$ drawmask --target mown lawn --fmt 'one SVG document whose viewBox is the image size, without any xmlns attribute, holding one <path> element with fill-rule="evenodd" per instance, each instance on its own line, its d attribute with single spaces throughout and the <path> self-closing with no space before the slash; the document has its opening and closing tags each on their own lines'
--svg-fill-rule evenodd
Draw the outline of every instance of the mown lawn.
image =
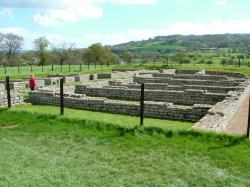
<svg viewBox="0 0 250 187">
<path fill-rule="evenodd" d="M 92 65 L 89 66 L 89 70 L 87 65 L 82 65 L 82 68 L 80 72 L 80 65 L 71 65 L 69 71 L 69 67 L 68 65 L 64 65 L 61 72 L 61 68 L 60 65 L 54 65 L 54 69 L 52 72 L 52 66 L 50 65 L 48 66 L 44 66 L 43 73 L 42 71 L 42 67 L 40 66 L 33 66 L 31 72 L 31 67 L 29 66 L 20 66 L 20 72 L 18 72 L 18 67 L 7 67 L 6 70 L 6 75 L 5 73 L 5 69 L 2 67 L 0 67 L 0 80 L 5 80 L 5 76 L 10 76 L 11 79 L 16 79 L 29 78 L 31 73 L 32 73 L 38 78 L 44 78 L 48 76 L 49 75 L 61 74 L 65 75 L 81 73 L 80 74 L 94 73 L 107 72 L 111 72 L 112 67 L 118 67 L 116 66 L 108 66 L 108 67 L 104 65 L 102 67 L 99 65 L 96 66 Z"/>
<path fill-rule="evenodd" d="M 38 78 L 44 78 L 49 75 L 62 74 L 66 75 L 73 74 L 82 74 L 95 73 L 110 72 L 114 69 L 123 69 L 121 68 L 129 69 L 133 69 L 142 70 L 146 69 L 151 70 L 155 70 L 172 68 L 179 69 L 190 69 L 201 70 L 203 69 L 208 70 L 223 71 L 236 72 L 243 73 L 250 76 L 250 67 L 242 66 L 240 67 L 231 65 L 227 65 L 223 66 L 218 64 L 210 64 L 212 65 L 204 64 L 198 64 L 194 65 L 193 63 L 187 64 L 183 64 L 181 65 L 175 62 L 169 62 L 169 67 L 165 62 L 156 61 L 155 67 L 153 62 L 143 64 L 139 63 L 134 63 L 131 65 L 126 64 L 120 65 L 112 65 L 108 67 L 106 66 L 101 67 L 100 65 L 97 65 L 96 70 L 94 65 L 91 65 L 89 70 L 86 65 L 82 65 L 82 70 L 80 71 L 79 65 L 71 65 L 71 71 L 68 70 L 68 65 L 64 65 L 62 73 L 59 65 L 54 65 L 54 71 L 51 71 L 51 66 L 44 66 L 44 71 L 43 73 L 40 66 L 33 66 L 33 74 Z M 7 74 L 4 73 L 4 68 L 0 67 L 0 80 L 5 80 L 5 76 L 10 76 L 10 80 L 16 79 L 29 78 L 31 73 L 30 66 L 25 66 L 20 68 L 20 72 L 19 74 L 16 67 L 7 67 Z"/>
<path fill-rule="evenodd" d="M 58 108 L 52 107 L 46 110 L 45 106 L 31 106 L 25 105 L 10 110 L 0 109 L 0 186 L 125 186 L 223 186 L 250 186 L 250 141 L 244 138 L 221 135 L 197 133 L 183 129 L 174 131 L 170 134 L 159 133 L 140 130 L 121 134 L 119 128 L 106 126 L 109 120 L 124 126 L 139 120 L 120 115 L 114 116 L 103 113 L 98 114 L 90 112 L 67 109 L 65 117 L 60 117 L 56 114 Z M 158 123 L 162 126 L 172 123 L 176 125 L 185 126 L 185 123 L 167 121 Z M 152 120 L 153 125 L 157 121 Z"/>
</svg>

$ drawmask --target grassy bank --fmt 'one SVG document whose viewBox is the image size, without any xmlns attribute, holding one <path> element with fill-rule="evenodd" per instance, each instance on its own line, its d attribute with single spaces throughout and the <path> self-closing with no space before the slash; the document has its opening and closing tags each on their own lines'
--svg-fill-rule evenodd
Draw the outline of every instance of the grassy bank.
<svg viewBox="0 0 250 187">
<path fill-rule="evenodd" d="M 250 142 L 245 139 L 236 137 L 220 136 L 212 134 L 193 133 L 186 130 L 176 131 L 170 136 L 154 133 L 144 133 L 140 131 L 133 133 L 125 133 L 122 137 L 117 128 L 101 128 L 103 124 L 108 122 L 101 122 L 105 119 L 96 116 L 95 120 L 83 120 L 90 115 L 83 117 L 81 112 L 66 110 L 66 116 L 62 118 L 53 114 L 54 109 L 44 110 L 38 106 L 33 107 L 21 106 L 10 110 L 0 109 L 0 186 L 248 186 L 250 182 Z M 117 125 L 129 123 L 124 117 Z M 118 118 L 113 117 L 113 123 L 117 122 Z M 112 117 L 106 114 L 106 118 Z M 172 123 L 169 121 L 164 124 Z"/>
</svg>

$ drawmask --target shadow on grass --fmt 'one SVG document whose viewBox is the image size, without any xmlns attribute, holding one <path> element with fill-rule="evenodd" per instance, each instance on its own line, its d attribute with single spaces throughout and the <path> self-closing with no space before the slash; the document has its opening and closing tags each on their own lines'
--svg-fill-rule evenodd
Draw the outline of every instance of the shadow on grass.
<svg viewBox="0 0 250 187">
<path fill-rule="evenodd" d="M 224 148 L 226 148 L 238 145 L 239 144 L 246 140 L 246 138 L 244 137 L 240 137 L 237 139 L 232 140 L 232 142 L 230 142 L 227 144 L 219 146 L 211 147 L 207 149 L 209 150 L 214 150 Z"/>
<path fill-rule="evenodd" d="M 4 112 L 9 110 L 9 108 L 3 107 L 5 108 L 0 108 L 0 112 Z"/>
<path fill-rule="evenodd" d="M 82 128 L 89 129 L 95 129 L 99 131 L 113 131 L 118 136 L 123 136 L 130 135 L 134 136 L 143 135 L 162 135 L 167 138 L 171 138 L 174 136 L 181 136 L 185 137 L 194 138 L 199 141 L 212 142 L 219 142 L 219 146 L 211 147 L 208 149 L 213 150 L 228 147 L 235 146 L 247 139 L 243 136 L 234 136 L 226 134 L 220 134 L 212 132 L 207 132 L 195 130 L 181 130 L 163 129 L 159 127 L 144 127 L 138 126 L 132 127 L 128 127 L 115 124 L 93 120 L 80 119 L 71 119 L 57 115 L 41 114 L 36 112 L 32 113 L 25 111 L 11 111 L 5 108 L 0 109 L 0 113 L 6 111 L 6 115 L 11 118 L 14 117 L 19 119 L 19 122 L 22 122 L 22 119 L 28 119 L 32 122 L 36 123 L 38 122 L 40 123 L 59 124 L 76 125 Z"/>
</svg>

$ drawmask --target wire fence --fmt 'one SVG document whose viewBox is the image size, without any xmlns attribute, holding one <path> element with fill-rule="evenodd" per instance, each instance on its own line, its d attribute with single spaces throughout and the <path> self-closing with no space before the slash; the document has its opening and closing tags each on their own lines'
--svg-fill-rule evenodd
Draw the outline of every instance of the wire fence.
<svg viewBox="0 0 250 187">
<path fill-rule="evenodd" d="M 84 64 L 74 65 L 69 64 L 67 65 L 56 65 L 38 66 L 32 65 L 26 66 L 22 66 L 8 67 L 4 66 L 0 67 L 0 75 L 14 75 L 19 74 L 38 73 L 46 73 L 51 72 L 58 73 L 75 72 L 79 72 L 87 70 L 91 70 L 103 68 L 108 67 L 105 65 L 92 65 L 94 64 L 88 65 Z"/>
</svg>

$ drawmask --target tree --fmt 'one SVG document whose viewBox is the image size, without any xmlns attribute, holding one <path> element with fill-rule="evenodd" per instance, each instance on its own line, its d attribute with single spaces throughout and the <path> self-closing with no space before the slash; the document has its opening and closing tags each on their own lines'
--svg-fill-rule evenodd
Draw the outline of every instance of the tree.
<svg viewBox="0 0 250 187">
<path fill-rule="evenodd" d="M 34 42 L 36 50 L 38 51 L 38 55 L 40 59 L 39 65 L 45 65 L 46 57 L 46 49 L 49 45 L 49 42 L 45 37 L 42 37 L 35 39 Z"/>
<path fill-rule="evenodd" d="M 237 56 L 238 60 L 238 65 L 240 68 L 241 64 L 241 59 L 245 60 L 243 59 L 246 58 L 242 55 L 239 55 Z"/>
<path fill-rule="evenodd" d="M 14 56 L 15 58 L 17 54 L 22 47 L 24 39 L 23 38 L 23 37 L 10 33 L 3 35 L 2 44 L 2 49 L 6 57 L 8 65 L 11 66 L 14 62 L 13 63 Z"/>
<path fill-rule="evenodd" d="M 4 56 L 3 43 L 3 41 L 4 35 L 0 33 L 0 64 L 3 64 Z"/>
<path fill-rule="evenodd" d="M 128 52 L 125 52 L 124 56 L 128 63 L 129 64 L 131 64 L 132 60 L 133 57 L 134 59 L 134 54 L 130 51 L 126 51 Z"/>
<path fill-rule="evenodd" d="M 64 42 L 62 43 L 57 45 L 53 45 L 52 47 L 52 51 L 55 59 L 60 65 L 62 65 L 67 61 L 68 61 L 74 56 L 75 52 L 75 45 L 74 43 L 70 43 Z"/>
<path fill-rule="evenodd" d="M 111 52 L 109 48 L 105 47 L 104 47 L 99 43 L 98 43 L 90 46 L 83 54 L 83 59 L 89 63 L 87 64 L 94 63 L 96 66 L 96 64 L 100 64 L 101 65 L 106 64 L 107 66 L 111 63 L 114 64 L 119 62 L 119 58 L 114 54 Z"/>
<path fill-rule="evenodd" d="M 186 57 L 187 56 L 186 51 L 182 50 L 178 52 L 175 56 L 176 61 L 180 63 L 180 65 L 183 63 Z"/>
</svg>

